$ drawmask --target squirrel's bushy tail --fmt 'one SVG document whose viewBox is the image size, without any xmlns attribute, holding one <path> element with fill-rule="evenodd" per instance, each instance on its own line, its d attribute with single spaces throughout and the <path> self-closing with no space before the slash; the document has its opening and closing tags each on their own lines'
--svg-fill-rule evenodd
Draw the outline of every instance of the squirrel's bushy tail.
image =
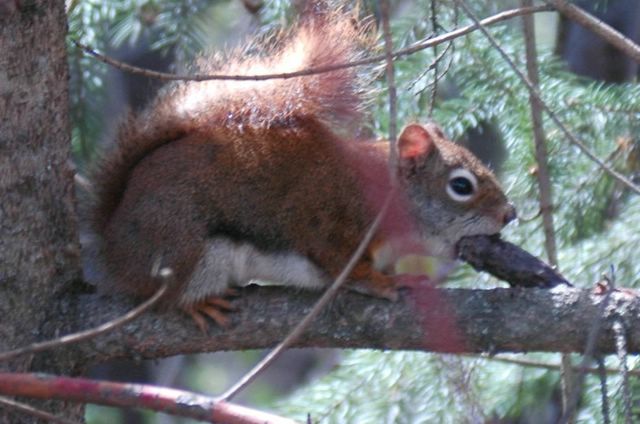
<svg viewBox="0 0 640 424">
<path fill-rule="evenodd" d="M 130 172 L 142 158 L 161 146 L 197 131 L 220 134 L 241 140 L 244 131 L 250 131 L 253 135 L 294 124 L 296 118 L 313 117 L 339 132 L 350 129 L 359 120 L 364 102 L 364 94 L 369 81 L 362 78 L 372 69 L 363 72 L 361 67 L 346 67 L 338 70 L 289 78 L 281 78 L 256 81 L 212 80 L 199 82 L 185 81 L 169 84 L 144 112 L 127 120 L 120 126 L 114 144 L 104 150 L 89 176 L 96 183 L 87 210 L 83 212 L 87 226 L 94 235 L 102 233 L 119 202 Z M 353 13 L 342 10 L 329 12 L 327 7 L 313 7 L 291 29 L 270 35 L 227 53 L 200 57 L 193 66 L 193 73 L 225 75 L 263 75 L 292 72 L 346 63 L 363 58 L 373 42 L 371 26 L 355 18 Z"/>
<path fill-rule="evenodd" d="M 288 118 L 295 115 L 305 115 L 320 119 L 334 127 L 349 126 L 362 110 L 365 83 L 361 67 L 347 67 L 328 72 L 316 73 L 290 78 L 279 78 L 255 81 L 214 80 L 177 85 L 161 99 L 182 119 L 195 125 L 233 125 L 241 123 L 255 129 L 269 126 L 274 123 L 286 123 Z M 194 64 L 194 71 L 199 74 L 256 75 L 282 74 L 347 63 L 363 58 L 371 38 L 365 24 L 351 18 L 347 12 L 316 11 L 305 14 L 293 28 L 266 37 L 228 53 L 201 58 Z"/>
</svg>

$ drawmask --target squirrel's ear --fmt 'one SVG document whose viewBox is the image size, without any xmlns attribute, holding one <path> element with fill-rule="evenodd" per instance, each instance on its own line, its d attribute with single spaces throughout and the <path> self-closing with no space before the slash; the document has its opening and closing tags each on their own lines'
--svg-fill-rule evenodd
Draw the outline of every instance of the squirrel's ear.
<svg viewBox="0 0 640 424">
<path fill-rule="evenodd" d="M 398 153 L 401 160 L 424 158 L 428 157 L 434 147 L 434 142 L 431 135 L 422 125 L 416 124 L 409 124 L 402 132 L 398 140 Z"/>
</svg>

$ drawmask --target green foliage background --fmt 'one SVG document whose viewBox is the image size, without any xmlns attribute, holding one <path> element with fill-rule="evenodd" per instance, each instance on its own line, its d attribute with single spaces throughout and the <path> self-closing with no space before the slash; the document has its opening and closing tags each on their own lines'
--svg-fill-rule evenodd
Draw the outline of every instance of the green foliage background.
<svg viewBox="0 0 640 424">
<path fill-rule="evenodd" d="M 413 352 L 348 351 L 337 369 L 283 400 L 267 403 L 279 412 L 304 421 L 309 413 L 315 422 L 427 423 L 481 422 L 491 418 L 528 417 L 534 422 L 545 422 L 545 406 L 558 392 L 559 372 L 505 364 L 488 359 L 447 356 Z M 544 258 L 544 243 L 538 204 L 530 113 L 527 90 L 480 32 L 475 32 L 449 45 L 438 68 L 449 72 L 441 82 L 432 116 L 452 138 L 458 138 L 482 121 L 495 125 L 509 154 L 502 167 L 502 183 L 524 219 L 506 229 L 505 238 Z M 640 199 L 611 178 L 567 141 L 560 131 L 545 117 L 560 265 L 564 274 L 578 286 L 590 286 L 613 267 L 617 284 L 635 288 L 640 281 L 640 263 L 634 255 L 639 245 Z M 240 1 L 115 1 L 77 0 L 68 3 L 69 37 L 106 52 L 128 43 L 134 44 L 142 37 L 149 37 L 153 49 L 173 53 L 179 67 L 200 51 L 225 40 L 243 12 Z M 540 93 L 564 123 L 593 151 L 620 172 L 638 180 L 640 169 L 637 132 L 640 125 L 640 86 L 636 83 L 608 85 L 591 81 L 569 74 L 551 53 L 551 42 L 539 42 Z M 108 99 L 107 66 L 84 55 L 69 42 L 69 61 L 72 72 L 73 150 L 80 167 L 91 159 L 96 143 L 108 129 L 102 112 Z M 399 60 L 395 65 L 399 99 L 399 123 L 428 116 L 434 72 L 428 66 L 446 48 L 442 44 L 437 51 L 427 50 Z M 392 24 L 396 49 L 434 34 L 427 0 L 397 2 Z M 269 0 L 248 25 L 260 33 L 287 22 L 293 14 L 287 1 Z M 518 65 L 524 70 L 524 51 L 520 21 L 516 19 L 490 29 Z M 589 375 L 579 411 L 579 422 L 602 422 L 599 381 Z M 376 84 L 372 128 L 383 137 L 388 124 L 385 81 L 381 78 Z M 449 1 L 439 1 L 437 32 L 444 32 L 468 23 Z M 453 275 L 451 285 L 471 287 L 503 285 L 463 267 Z M 622 420 L 620 377 L 610 377 L 608 381 L 614 423 Z M 480 16 L 487 16 L 515 2 L 470 1 Z M 552 26 L 549 15 L 536 17 L 538 36 L 546 39 Z M 527 358 L 557 363 L 560 355 L 530 354 Z M 362 6 L 364 11 L 378 12 L 373 1 Z M 607 366 L 618 367 L 617 358 L 606 358 Z M 94 409 L 89 422 L 101 422 Z M 636 357 L 630 359 L 630 365 L 635 367 Z"/>
</svg>

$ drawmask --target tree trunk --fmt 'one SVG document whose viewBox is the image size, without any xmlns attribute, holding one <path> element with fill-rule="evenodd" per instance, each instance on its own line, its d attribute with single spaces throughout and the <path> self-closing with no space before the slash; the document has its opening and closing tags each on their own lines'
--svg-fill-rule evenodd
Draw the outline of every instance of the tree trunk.
<svg viewBox="0 0 640 424">
<path fill-rule="evenodd" d="M 65 46 L 66 27 L 65 4 L 64 0 L 0 0 L 0 264 L 0 352 L 53 336 L 42 329 L 45 321 L 56 319 L 49 312 L 56 310 L 53 303 L 80 277 L 72 166 L 70 159 L 70 133 L 68 107 L 68 71 Z M 73 373 L 75 364 L 50 355 L 46 362 L 27 356 L 7 363 L 0 363 L 0 368 L 13 371 L 46 370 L 50 372 Z M 74 405 L 64 406 L 60 403 L 45 406 L 56 413 L 81 419 L 82 408 Z M 10 413 L 0 407 L 0 422 L 33 422 L 34 418 Z"/>
</svg>

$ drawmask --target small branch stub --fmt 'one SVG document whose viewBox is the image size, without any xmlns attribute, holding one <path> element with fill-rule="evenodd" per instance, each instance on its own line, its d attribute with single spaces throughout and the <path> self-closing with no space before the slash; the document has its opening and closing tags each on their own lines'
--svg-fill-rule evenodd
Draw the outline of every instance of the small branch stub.
<svg viewBox="0 0 640 424">
<path fill-rule="evenodd" d="M 487 272 L 500 279 L 508 282 L 512 287 L 532 287 L 549 288 L 561 285 L 572 285 L 558 272 L 541 260 L 515 245 L 503 240 L 498 236 L 473 236 L 462 238 L 458 244 L 458 254 L 460 258 L 470 264 L 475 270 Z"/>
</svg>

